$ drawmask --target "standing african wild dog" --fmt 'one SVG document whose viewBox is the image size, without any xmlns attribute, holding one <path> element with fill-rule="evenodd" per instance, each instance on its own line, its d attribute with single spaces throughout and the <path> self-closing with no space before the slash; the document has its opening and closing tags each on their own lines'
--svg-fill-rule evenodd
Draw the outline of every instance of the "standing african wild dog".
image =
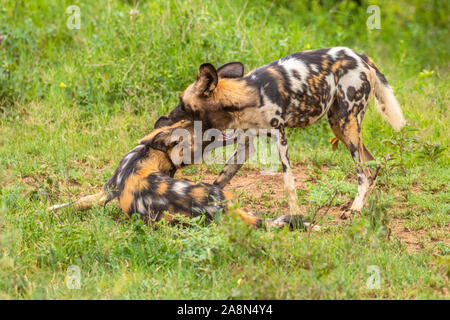
<svg viewBox="0 0 450 320">
<path fill-rule="evenodd" d="M 141 218 L 147 222 L 158 221 L 162 218 L 169 221 L 173 221 L 173 214 L 178 213 L 191 217 L 204 214 L 208 220 L 212 220 L 217 212 L 221 210 L 227 211 L 229 203 L 233 198 L 230 193 L 223 192 L 219 186 L 203 183 L 196 183 L 186 180 L 178 180 L 173 178 L 176 170 L 184 165 L 182 151 L 172 152 L 179 141 L 173 139 L 177 129 L 186 130 L 191 138 L 190 145 L 191 156 L 195 154 L 194 145 L 194 126 L 192 122 L 183 120 L 174 124 L 163 117 L 156 122 L 155 127 L 160 127 L 140 141 L 138 145 L 127 154 L 120 162 L 114 174 L 105 185 L 103 191 L 77 200 L 71 203 L 52 206 L 49 210 L 53 211 L 71 205 L 77 209 L 87 209 L 94 205 L 104 205 L 113 199 L 117 198 L 120 207 L 129 219 L 134 212 L 140 214 Z M 257 227 L 262 226 L 262 219 L 239 209 L 233 209 L 232 212 L 236 214 L 248 224 Z M 272 226 L 271 221 L 268 221 L 267 226 Z"/>
<path fill-rule="evenodd" d="M 228 128 L 235 129 L 276 129 L 275 137 L 284 174 L 284 182 L 291 214 L 299 214 L 294 179 L 290 166 L 285 128 L 305 127 L 316 122 L 326 114 L 335 136 L 346 145 L 357 165 L 358 185 L 358 193 L 351 206 L 344 209 L 341 218 L 347 218 L 352 211 L 360 211 L 375 183 L 377 172 L 358 164 L 375 159 L 361 140 L 361 124 L 367 108 L 370 94 L 374 91 L 377 102 L 377 108 L 394 129 L 400 130 L 406 123 L 398 103 L 390 86 L 371 58 L 343 46 L 295 53 L 258 68 L 243 76 L 243 64 L 239 62 L 228 63 L 217 70 L 209 63 L 202 64 L 199 69 L 196 81 L 187 87 L 181 95 L 179 105 L 168 115 L 171 120 L 187 119 L 202 120 L 207 126 L 223 130 Z M 253 138 L 248 140 L 241 149 L 239 146 L 215 182 L 220 186 L 226 185 L 242 165 L 235 162 L 237 154 L 244 149 L 246 160 L 249 156 Z"/>
</svg>

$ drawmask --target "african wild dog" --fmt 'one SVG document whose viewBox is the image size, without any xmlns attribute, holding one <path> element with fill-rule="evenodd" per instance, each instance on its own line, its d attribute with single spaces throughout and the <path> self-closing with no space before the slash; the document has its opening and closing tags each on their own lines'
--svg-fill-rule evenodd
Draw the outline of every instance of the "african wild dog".
<svg viewBox="0 0 450 320">
<path fill-rule="evenodd" d="M 144 221 L 150 222 L 158 221 L 162 218 L 173 222 L 173 213 L 179 213 L 191 217 L 204 214 L 208 220 L 212 220 L 217 212 L 221 210 L 227 211 L 229 203 L 233 198 L 231 194 L 223 191 L 219 186 L 205 183 L 196 183 L 186 180 L 178 180 L 173 178 L 176 170 L 186 164 L 182 162 L 182 151 L 178 154 L 172 151 L 179 141 L 173 139 L 173 133 L 179 129 L 184 129 L 191 133 L 191 150 L 194 154 L 194 126 L 192 122 L 183 120 L 174 124 L 162 116 L 155 125 L 157 129 L 140 141 L 138 145 L 121 160 L 114 174 L 105 185 L 103 191 L 93 195 L 82 198 L 74 202 L 54 206 L 48 209 L 54 210 L 71 205 L 78 209 L 87 209 L 94 205 L 104 205 L 116 197 L 120 207 L 128 218 L 134 213 L 138 213 Z M 239 209 L 233 209 L 232 212 L 237 214 L 243 221 L 252 226 L 258 227 L 262 226 L 262 219 Z M 272 226 L 270 219 L 267 226 Z M 280 226 L 279 222 L 273 226 Z"/>
<path fill-rule="evenodd" d="M 202 120 L 207 126 L 223 130 L 228 128 L 237 129 L 276 129 L 275 137 L 284 174 L 284 182 L 291 214 L 299 214 L 294 179 L 290 166 L 285 128 L 300 128 L 313 124 L 327 114 L 329 123 L 336 137 L 345 144 L 357 165 L 358 185 L 358 193 L 350 208 L 344 208 L 341 217 L 346 219 L 352 211 L 360 212 L 376 180 L 377 171 L 358 165 L 375 159 L 361 140 L 361 124 L 368 105 L 370 93 L 374 91 L 378 108 L 384 118 L 397 130 L 401 129 L 406 123 L 398 103 L 390 86 L 371 58 L 343 46 L 295 53 L 258 68 L 243 76 L 244 66 L 239 62 L 228 63 L 217 70 L 209 63 L 202 64 L 199 68 L 196 81 L 187 87 L 181 95 L 179 104 L 167 117 L 173 121 L 184 119 Z M 214 183 L 222 187 L 228 183 L 242 164 L 235 162 L 236 155 L 244 149 L 238 148 Z M 248 160 L 253 138 L 243 146 Z"/>
</svg>

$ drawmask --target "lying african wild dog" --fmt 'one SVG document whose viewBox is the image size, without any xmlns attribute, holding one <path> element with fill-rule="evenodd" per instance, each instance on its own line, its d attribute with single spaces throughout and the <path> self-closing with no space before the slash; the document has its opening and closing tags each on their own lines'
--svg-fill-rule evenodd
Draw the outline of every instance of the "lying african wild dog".
<svg viewBox="0 0 450 320">
<path fill-rule="evenodd" d="M 72 203 L 52 206 L 49 210 L 54 210 L 71 205 L 78 209 L 87 209 L 94 205 L 104 205 L 116 197 L 120 207 L 128 218 L 134 213 L 138 213 L 145 222 L 158 221 L 162 218 L 173 222 L 173 213 L 179 213 L 191 217 L 204 214 L 211 221 L 219 210 L 228 211 L 229 200 L 233 200 L 231 193 L 223 192 L 219 186 L 203 183 L 196 183 L 186 180 L 177 180 L 173 178 L 176 170 L 185 165 L 181 160 L 182 154 L 178 155 L 172 151 L 179 141 L 173 141 L 172 134 L 176 129 L 185 129 L 191 133 L 191 150 L 194 154 L 194 126 L 192 122 L 184 120 L 171 125 L 163 125 L 171 122 L 162 117 L 155 123 L 156 130 L 141 140 L 138 145 L 121 160 L 114 174 L 105 185 L 103 191 L 91 196 L 84 197 Z M 232 212 L 236 214 L 251 226 L 259 227 L 263 224 L 260 218 L 239 209 L 233 209 Z"/>
<path fill-rule="evenodd" d="M 291 214 L 299 214 L 294 179 L 290 166 L 285 128 L 301 128 L 316 122 L 326 114 L 335 136 L 346 145 L 357 165 L 358 185 L 358 193 L 350 208 L 345 207 L 340 217 L 345 219 L 354 211 L 360 212 L 375 184 L 378 170 L 364 168 L 358 164 L 375 159 L 363 143 L 361 137 L 361 124 L 367 108 L 370 94 L 374 90 L 378 109 L 395 130 L 400 130 L 406 123 L 398 103 L 385 77 L 379 70 L 371 58 L 343 46 L 295 53 L 258 68 L 243 76 L 244 66 L 239 62 L 228 63 L 217 70 L 209 63 L 202 64 L 199 68 L 196 81 L 187 87 L 181 95 L 179 104 L 169 115 L 169 120 L 191 119 L 203 121 L 207 126 L 219 129 L 275 129 L 275 137 L 284 174 L 284 182 Z M 245 150 L 246 160 L 249 157 L 253 138 L 249 141 L 230 158 L 215 182 L 220 188 L 226 185 L 242 165 L 235 162 L 238 152 Z"/>
</svg>

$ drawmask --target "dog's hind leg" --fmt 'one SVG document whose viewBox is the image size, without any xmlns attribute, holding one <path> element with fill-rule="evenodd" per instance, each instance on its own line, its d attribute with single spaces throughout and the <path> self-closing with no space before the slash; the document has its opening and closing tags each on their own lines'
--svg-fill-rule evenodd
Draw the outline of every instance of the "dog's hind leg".
<svg viewBox="0 0 450 320">
<path fill-rule="evenodd" d="M 350 152 L 356 164 L 358 180 L 358 192 L 350 208 L 345 208 L 341 214 L 341 219 L 347 219 L 352 212 L 360 212 L 375 185 L 378 169 L 374 170 L 364 166 L 363 163 L 370 161 L 375 159 L 362 141 L 361 134 L 361 124 L 367 105 L 367 101 L 360 101 L 360 103 L 350 103 L 341 96 L 336 98 L 336 100 L 328 112 L 328 120 L 334 133 L 339 140 L 342 141 Z"/>
<path fill-rule="evenodd" d="M 281 127 L 274 131 L 277 133 L 271 136 L 276 139 L 277 146 L 279 154 L 280 160 L 282 164 L 284 183 L 285 189 L 287 196 L 290 213 L 290 215 L 297 215 L 301 214 L 299 207 L 297 203 L 297 197 L 295 184 L 295 180 L 291 170 L 289 157 L 288 152 L 288 147 L 287 140 L 285 134 L 284 127 Z"/>
</svg>

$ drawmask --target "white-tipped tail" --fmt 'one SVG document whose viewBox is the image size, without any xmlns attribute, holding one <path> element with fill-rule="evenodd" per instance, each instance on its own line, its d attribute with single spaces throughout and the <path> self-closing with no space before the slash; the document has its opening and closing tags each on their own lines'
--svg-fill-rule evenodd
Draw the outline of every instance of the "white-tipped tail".
<svg viewBox="0 0 450 320">
<path fill-rule="evenodd" d="M 60 209 L 65 207 L 72 206 L 76 209 L 79 210 L 85 210 L 91 208 L 92 206 L 99 205 L 103 205 L 108 201 L 110 200 L 106 194 L 102 191 L 96 194 L 83 197 L 75 201 L 49 207 L 48 210 L 51 211 L 56 211 Z"/>
<path fill-rule="evenodd" d="M 67 203 L 56 205 L 54 205 L 48 208 L 48 211 L 56 211 L 60 209 L 61 208 L 67 207 L 71 205 L 72 203 L 73 202 L 69 202 Z"/>
<path fill-rule="evenodd" d="M 376 106 L 378 110 L 386 121 L 390 123 L 394 130 L 400 130 L 406 125 L 406 121 L 403 115 L 399 104 L 393 93 L 392 89 L 387 83 L 383 83 L 377 75 L 374 89 L 376 101 Z"/>
</svg>

